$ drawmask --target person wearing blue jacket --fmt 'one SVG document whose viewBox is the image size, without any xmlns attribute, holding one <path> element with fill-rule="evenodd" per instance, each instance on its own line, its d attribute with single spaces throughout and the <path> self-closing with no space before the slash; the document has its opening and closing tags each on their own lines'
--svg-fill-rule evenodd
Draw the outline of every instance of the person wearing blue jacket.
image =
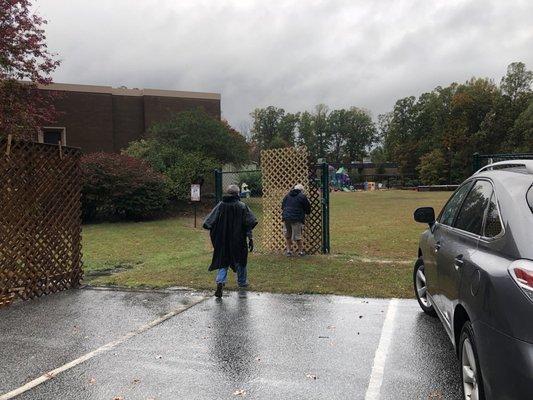
<svg viewBox="0 0 533 400">
<path fill-rule="evenodd" d="M 304 256 L 305 254 L 303 247 L 303 229 L 305 222 L 305 215 L 309 215 L 311 212 L 311 205 L 308 199 L 304 193 L 304 186 L 298 183 L 284 198 L 282 202 L 282 220 L 284 224 L 283 230 L 286 241 L 286 255 L 291 256 L 293 255 L 292 251 L 293 243 L 296 242 L 299 256 Z"/>
</svg>

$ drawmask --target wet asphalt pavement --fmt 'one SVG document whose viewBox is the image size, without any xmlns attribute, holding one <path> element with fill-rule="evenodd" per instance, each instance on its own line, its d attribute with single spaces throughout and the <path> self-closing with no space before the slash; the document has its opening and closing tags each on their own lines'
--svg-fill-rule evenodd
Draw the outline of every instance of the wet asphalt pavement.
<svg viewBox="0 0 533 400">
<path fill-rule="evenodd" d="M 389 302 L 383 299 L 364 299 L 338 296 L 282 295 L 248 292 L 228 292 L 222 302 L 199 292 L 133 292 L 85 289 L 69 291 L 28 302 L 20 302 L 0 311 L 0 396 L 50 371 L 140 328 L 144 329 L 130 338 L 16 397 L 20 399 L 226 399 L 364 399 Z M 423 314 L 414 300 L 399 300 L 392 341 L 387 354 L 380 399 L 460 399 L 458 366 L 452 347 L 439 321 Z M 177 314 L 156 325 L 145 325 L 173 310 Z"/>
</svg>

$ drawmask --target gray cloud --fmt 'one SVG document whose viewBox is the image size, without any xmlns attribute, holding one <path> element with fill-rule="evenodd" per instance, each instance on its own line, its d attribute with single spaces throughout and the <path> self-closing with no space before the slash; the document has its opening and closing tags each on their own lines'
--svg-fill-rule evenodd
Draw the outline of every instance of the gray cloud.
<svg viewBox="0 0 533 400">
<path fill-rule="evenodd" d="M 59 82 L 217 92 L 222 93 L 222 115 L 238 128 L 252 109 L 273 104 L 291 111 L 309 109 L 321 102 L 333 107 L 359 106 L 371 110 L 375 116 L 390 109 L 398 98 L 417 94 L 454 81 L 462 82 L 475 75 L 491 78 L 498 82 L 510 62 L 523 61 L 533 69 L 533 2 L 526 0 L 419 1 L 401 0 L 358 1 L 278 0 L 269 1 L 223 0 L 107 0 L 36 0 L 37 11 L 49 20 L 47 31 L 50 49 L 59 53 L 63 63 L 53 77 Z"/>
</svg>

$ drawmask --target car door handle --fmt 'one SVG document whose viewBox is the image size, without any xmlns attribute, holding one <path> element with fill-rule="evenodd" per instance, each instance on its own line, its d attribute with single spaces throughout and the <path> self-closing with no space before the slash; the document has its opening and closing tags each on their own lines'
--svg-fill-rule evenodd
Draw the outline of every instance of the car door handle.
<svg viewBox="0 0 533 400">
<path fill-rule="evenodd" d="M 441 242 L 437 242 L 434 247 L 435 254 L 436 253 L 440 250 L 441 246 L 442 247 L 440 243 Z"/>
<path fill-rule="evenodd" d="M 455 270 L 459 270 L 464 264 L 463 255 L 459 255 L 455 258 L 454 263 Z"/>
</svg>

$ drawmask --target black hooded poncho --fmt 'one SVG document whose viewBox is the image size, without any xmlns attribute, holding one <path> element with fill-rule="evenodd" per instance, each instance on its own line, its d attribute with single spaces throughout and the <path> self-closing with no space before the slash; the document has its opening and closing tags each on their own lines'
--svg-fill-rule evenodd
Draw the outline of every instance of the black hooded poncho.
<svg viewBox="0 0 533 400">
<path fill-rule="evenodd" d="M 216 206 L 205 219 L 203 225 L 204 229 L 210 230 L 210 237 L 214 250 L 211 264 L 208 271 L 231 267 L 235 272 L 237 265 L 246 266 L 248 254 L 247 237 L 252 237 L 252 230 L 257 224 L 256 218 L 248 206 L 239 200 L 239 196 L 224 196 L 223 201 Z"/>
</svg>

